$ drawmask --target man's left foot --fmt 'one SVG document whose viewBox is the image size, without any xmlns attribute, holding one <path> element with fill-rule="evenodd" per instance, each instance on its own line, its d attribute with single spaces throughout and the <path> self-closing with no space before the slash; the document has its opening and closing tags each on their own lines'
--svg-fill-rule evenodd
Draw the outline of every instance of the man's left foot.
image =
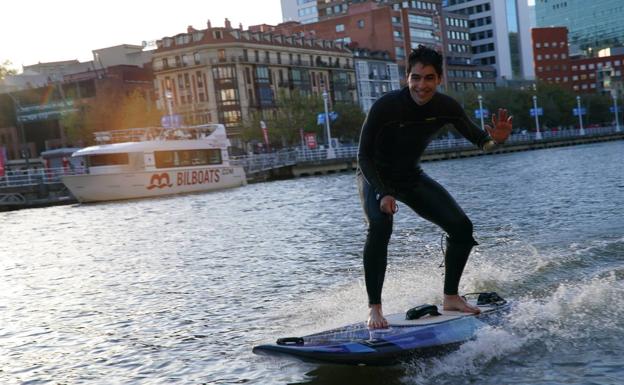
<svg viewBox="0 0 624 385">
<path fill-rule="evenodd" d="M 464 298 L 458 295 L 448 295 L 444 294 L 443 308 L 444 310 L 465 312 L 468 313 L 478 314 L 481 312 L 478 307 L 468 303 Z"/>
</svg>

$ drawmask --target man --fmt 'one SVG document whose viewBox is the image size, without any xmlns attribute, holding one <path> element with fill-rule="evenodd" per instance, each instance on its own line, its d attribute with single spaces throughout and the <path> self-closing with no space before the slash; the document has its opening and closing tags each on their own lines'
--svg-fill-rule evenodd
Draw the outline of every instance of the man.
<svg viewBox="0 0 624 385">
<path fill-rule="evenodd" d="M 409 54 L 407 70 L 408 87 L 387 93 L 373 104 L 362 127 L 358 155 L 358 184 L 360 196 L 368 225 L 368 232 L 363 255 L 366 285 L 370 312 L 367 323 L 369 328 L 386 328 L 388 324 L 382 312 L 381 295 L 387 260 L 387 248 L 392 231 L 393 215 L 397 210 L 396 200 L 401 201 L 422 217 L 438 225 L 447 233 L 445 259 L 444 298 L 443 309 L 475 313 L 480 312 L 478 308 L 467 303 L 458 293 L 458 285 L 469 254 L 473 246 L 477 244 L 472 235 L 473 227 L 470 220 L 448 192 L 440 185 L 425 174 L 419 164 L 420 157 L 429 143 L 444 126 L 450 124 L 467 139 L 487 152 L 505 141 L 511 132 L 512 120 L 504 109 L 498 109 L 498 119 L 493 115 L 493 128 L 487 125 L 485 132 L 471 122 L 460 105 L 452 97 L 436 92 L 442 80 L 442 56 L 434 50 L 421 45 Z"/>
</svg>

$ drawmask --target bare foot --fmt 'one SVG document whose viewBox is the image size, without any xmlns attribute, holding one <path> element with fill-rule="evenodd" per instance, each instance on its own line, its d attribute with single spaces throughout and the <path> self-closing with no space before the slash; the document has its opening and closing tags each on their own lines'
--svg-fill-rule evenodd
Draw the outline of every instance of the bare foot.
<svg viewBox="0 0 624 385">
<path fill-rule="evenodd" d="M 444 294 L 443 309 L 446 310 L 465 312 L 469 313 L 478 314 L 481 312 L 479 308 L 466 302 L 464 298 L 458 295 L 448 295 Z"/>
<path fill-rule="evenodd" d="M 367 323 L 367 327 L 370 329 L 382 329 L 388 327 L 388 321 L 384 318 L 381 304 L 370 305 L 369 316 Z"/>
</svg>

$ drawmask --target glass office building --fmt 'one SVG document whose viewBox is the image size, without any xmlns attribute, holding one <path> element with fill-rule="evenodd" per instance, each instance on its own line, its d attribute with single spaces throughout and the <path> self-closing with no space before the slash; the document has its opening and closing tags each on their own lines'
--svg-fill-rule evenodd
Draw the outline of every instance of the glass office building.
<svg viewBox="0 0 624 385">
<path fill-rule="evenodd" d="M 535 0 L 535 7 L 537 27 L 567 27 L 569 32 L 569 43 L 590 54 L 595 53 L 602 48 L 624 46 L 624 0 Z"/>
</svg>

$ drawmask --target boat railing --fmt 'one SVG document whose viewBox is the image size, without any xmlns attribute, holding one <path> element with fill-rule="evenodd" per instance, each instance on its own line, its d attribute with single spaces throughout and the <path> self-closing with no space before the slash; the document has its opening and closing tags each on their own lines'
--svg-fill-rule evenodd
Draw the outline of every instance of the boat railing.
<svg viewBox="0 0 624 385">
<path fill-rule="evenodd" d="M 60 168 L 42 168 L 26 170 L 11 170 L 6 172 L 4 176 L 0 176 L 0 188 L 15 187 L 44 184 L 61 183 L 61 177 L 67 175 L 79 175 L 87 173 L 87 169 L 84 167 L 62 167 Z"/>
<path fill-rule="evenodd" d="M 94 133 L 95 140 L 97 144 L 103 144 L 129 142 L 135 142 L 157 140 L 170 140 L 193 139 L 207 136 L 214 132 L 219 126 L 218 124 L 207 124 L 195 126 L 187 126 L 175 128 L 151 127 L 122 129 L 118 130 L 100 131 Z"/>
</svg>

